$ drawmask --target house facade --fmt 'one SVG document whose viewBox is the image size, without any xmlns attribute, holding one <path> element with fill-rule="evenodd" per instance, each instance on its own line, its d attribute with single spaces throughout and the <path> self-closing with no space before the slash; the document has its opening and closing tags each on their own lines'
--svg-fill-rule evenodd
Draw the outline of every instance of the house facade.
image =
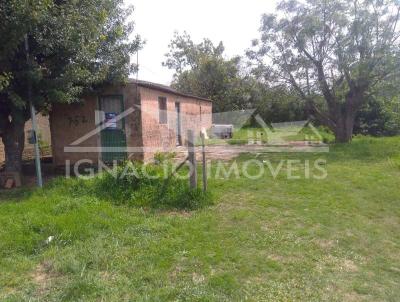
<svg viewBox="0 0 400 302">
<path fill-rule="evenodd" d="M 181 93 L 167 86 L 143 81 L 130 80 L 127 84 L 104 88 L 98 95 L 85 96 L 84 102 L 75 104 L 55 104 L 50 114 L 50 120 L 53 161 L 56 166 L 62 166 L 80 161 L 85 161 L 95 163 L 99 161 L 109 162 L 128 159 L 144 161 L 151 160 L 156 152 L 173 152 L 186 143 L 187 130 L 193 130 L 197 136 L 202 129 L 209 129 L 212 125 L 212 102 L 206 99 Z"/>
</svg>

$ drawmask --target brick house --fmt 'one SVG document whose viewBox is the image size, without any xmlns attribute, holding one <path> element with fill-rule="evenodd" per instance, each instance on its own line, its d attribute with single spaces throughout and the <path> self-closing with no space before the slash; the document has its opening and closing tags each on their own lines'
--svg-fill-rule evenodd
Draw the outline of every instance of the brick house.
<svg viewBox="0 0 400 302">
<path fill-rule="evenodd" d="M 38 128 L 39 138 L 41 142 L 41 147 L 42 155 L 46 156 L 50 155 L 51 138 L 49 121 L 49 117 L 41 114 L 37 114 L 36 119 Z M 23 154 L 23 159 L 27 160 L 28 159 L 32 159 L 34 156 L 34 149 L 33 145 L 29 144 L 27 135 L 25 135 L 25 146 Z M 0 137 L 0 164 L 4 162 L 5 158 L 4 147 Z M 32 124 L 30 119 L 25 125 L 25 133 L 32 129 Z"/>
<path fill-rule="evenodd" d="M 99 160 L 108 161 L 130 159 L 145 161 L 151 160 L 156 152 L 172 152 L 186 143 L 186 134 L 188 129 L 194 130 L 197 135 L 203 129 L 209 129 L 212 125 L 212 102 L 207 99 L 181 93 L 168 86 L 143 81 L 129 80 L 127 84 L 105 88 L 100 94 L 85 97 L 84 102 L 75 104 L 55 104 L 50 114 L 50 124 L 51 128 L 53 161 L 56 166 L 64 166 L 67 162 L 72 163 L 83 160 L 90 161 L 96 164 Z"/>
</svg>

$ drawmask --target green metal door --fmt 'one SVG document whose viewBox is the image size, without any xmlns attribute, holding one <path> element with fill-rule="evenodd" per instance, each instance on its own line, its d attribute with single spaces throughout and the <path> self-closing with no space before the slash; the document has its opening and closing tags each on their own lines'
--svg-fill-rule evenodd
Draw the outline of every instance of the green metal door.
<svg viewBox="0 0 400 302">
<path fill-rule="evenodd" d="M 102 96 L 99 100 L 99 106 L 104 115 L 103 118 L 103 124 L 105 128 L 101 130 L 102 159 L 104 163 L 111 163 L 115 161 L 122 161 L 126 160 L 126 139 L 124 119 L 120 119 L 119 115 L 124 111 L 123 98 L 121 95 L 115 95 L 111 96 Z"/>
</svg>

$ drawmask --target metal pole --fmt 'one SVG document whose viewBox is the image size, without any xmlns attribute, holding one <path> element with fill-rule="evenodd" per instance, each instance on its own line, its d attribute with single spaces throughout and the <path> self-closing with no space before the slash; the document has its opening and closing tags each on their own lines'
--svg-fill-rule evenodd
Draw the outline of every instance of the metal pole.
<svg viewBox="0 0 400 302">
<path fill-rule="evenodd" d="M 28 101 L 30 109 L 31 115 L 32 127 L 34 138 L 35 163 L 36 169 L 37 183 L 38 187 L 43 187 L 43 183 L 41 169 L 40 154 L 39 143 L 37 133 L 36 114 L 34 106 L 32 102 L 32 84 L 31 79 L 29 73 L 28 75 Z M 31 69 L 29 50 L 28 36 L 26 34 L 25 36 L 25 42 L 26 58 L 28 66 L 29 72 Z"/>
</svg>

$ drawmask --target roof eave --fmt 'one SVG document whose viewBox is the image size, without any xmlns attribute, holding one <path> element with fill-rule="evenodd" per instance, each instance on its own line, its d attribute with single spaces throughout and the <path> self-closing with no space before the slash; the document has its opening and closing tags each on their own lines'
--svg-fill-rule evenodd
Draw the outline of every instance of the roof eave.
<svg viewBox="0 0 400 302">
<path fill-rule="evenodd" d="M 168 86 L 163 85 L 155 83 L 142 81 L 138 81 L 134 79 L 130 79 L 129 82 L 137 85 L 141 87 L 152 89 L 160 91 L 167 93 L 169 93 L 184 97 L 192 98 L 197 99 L 203 101 L 212 102 L 212 100 L 210 99 L 205 98 L 193 95 L 180 92 Z"/>
</svg>

